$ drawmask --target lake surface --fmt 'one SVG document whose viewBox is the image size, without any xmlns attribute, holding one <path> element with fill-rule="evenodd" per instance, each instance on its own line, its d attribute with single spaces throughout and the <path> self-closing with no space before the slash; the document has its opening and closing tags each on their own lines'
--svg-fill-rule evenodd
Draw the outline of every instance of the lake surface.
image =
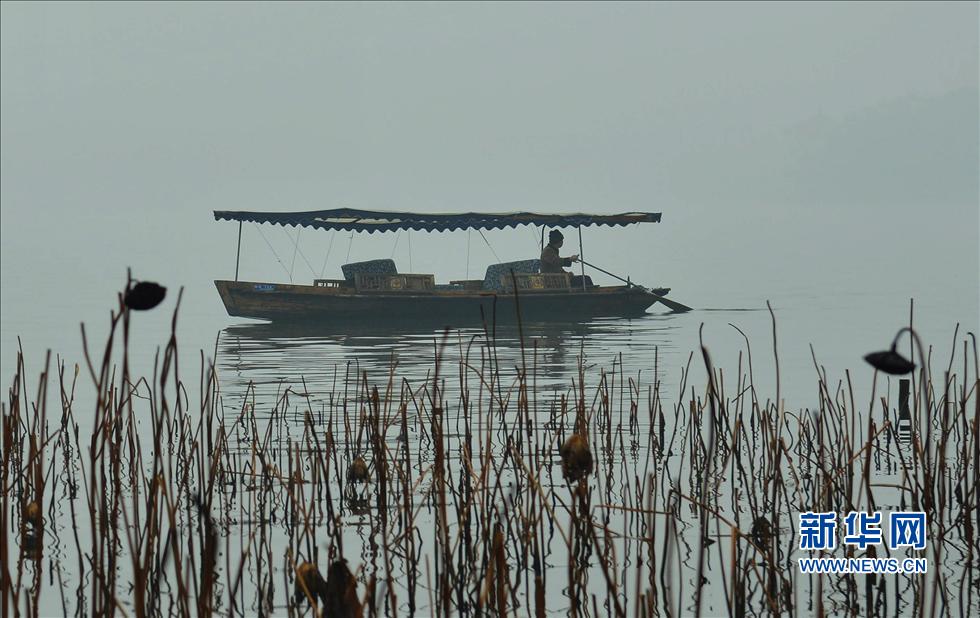
<svg viewBox="0 0 980 618">
<path fill-rule="evenodd" d="M 531 395 L 526 414 L 540 435 L 518 435 L 529 461 L 537 461 L 541 488 L 556 500 L 553 524 L 566 531 L 577 529 L 571 516 L 576 498 L 562 485 L 557 457 L 548 453 L 572 421 L 555 410 L 577 399 L 583 377 L 597 445 L 597 467 L 604 472 L 590 487 L 592 504 L 606 504 L 595 515 L 625 536 L 607 540 L 603 554 L 623 557 L 613 561 L 620 584 L 634 577 L 640 546 L 628 535 L 678 522 L 670 542 L 658 541 L 656 552 L 678 562 L 666 578 L 664 604 L 682 613 L 694 612 L 689 595 L 695 587 L 700 528 L 693 510 L 671 498 L 670 487 L 692 472 L 689 445 L 710 435 L 688 415 L 691 404 L 706 413 L 707 375 L 699 346 L 702 339 L 733 410 L 746 405 L 747 390 L 737 393 L 750 366 L 760 406 L 776 410 L 777 374 L 772 332 L 775 319 L 778 360 L 778 392 L 784 408 L 804 420 L 831 401 L 854 398 L 856 410 L 840 417 L 862 428 L 871 396 L 897 398 L 897 380 L 872 380 L 873 371 L 860 359 L 865 353 L 888 347 L 895 331 L 910 321 L 910 299 L 885 293 L 832 297 L 796 292 L 773 298 L 773 311 L 743 294 L 725 307 L 700 309 L 686 314 L 656 313 L 634 319 L 602 319 L 570 324 L 529 323 L 450 329 L 421 324 L 294 327 L 197 315 L 194 307 L 178 321 L 183 379 L 196 375 L 201 357 L 192 352 L 197 345 L 215 362 L 220 407 L 234 468 L 253 458 L 257 437 L 274 438 L 265 455 L 292 470 L 288 450 L 303 443 L 307 410 L 320 428 L 333 427 L 336 451 L 347 459 L 367 448 L 363 410 L 373 388 L 379 388 L 384 409 L 414 396 L 423 399 L 418 415 L 404 431 L 386 430 L 381 439 L 393 453 L 405 452 L 406 469 L 417 475 L 419 548 L 438 546 L 438 508 L 422 481 L 433 464 L 425 401 L 438 369 L 440 394 L 444 402 L 448 470 L 464 470 L 463 446 L 472 434 L 495 457 L 504 458 L 512 437 L 495 426 L 494 415 L 463 413 L 464 392 L 486 410 L 502 407 L 497 423 L 514 420 L 522 371 L 526 368 Z M 338 504 L 343 527 L 337 537 L 326 519 L 316 520 L 309 532 L 315 547 L 339 542 L 352 566 L 364 567 L 379 560 L 372 527 L 383 508 L 345 491 Z M 911 307 L 915 328 L 932 346 L 936 367 L 945 367 L 958 320 L 969 322 L 969 309 L 928 298 Z M 159 346 L 170 318 L 162 309 L 134 317 L 129 359 L 135 374 L 149 374 L 160 364 Z M 240 531 L 265 508 L 244 495 L 221 497 L 219 515 L 227 519 L 225 557 L 249 546 Z M 293 576 L 273 566 L 274 580 L 263 563 L 248 565 L 261 588 L 242 595 L 238 612 L 290 612 L 281 591 L 266 606 L 261 599 L 266 586 L 286 586 Z M 680 518 L 643 520 L 615 508 L 641 509 L 645 498 L 632 494 L 630 477 L 639 472 L 656 474 L 660 487 L 653 505 L 678 511 Z M 424 573 L 396 559 L 390 568 L 397 582 L 400 613 L 411 588 L 417 615 L 434 614 L 431 583 L 404 584 Z M 594 563 L 580 590 L 547 584 L 548 613 L 562 615 L 580 595 L 606 594 L 606 586 Z M 520 512 L 534 508 L 533 492 L 516 469 L 496 469 L 504 489 L 495 496 Z M 270 516 L 283 518 L 264 541 L 275 553 L 299 546 L 279 498 L 273 500 Z M 882 443 L 882 459 L 875 462 L 875 483 L 900 484 L 902 458 L 895 442 Z M 547 542 L 546 573 L 560 583 L 574 559 L 561 541 Z M 725 578 L 711 577 L 704 590 L 703 615 L 727 614 Z M 737 493 L 759 489 L 755 480 L 743 487 L 721 485 L 716 500 L 730 502 L 724 514 L 735 519 L 756 511 L 738 506 Z M 795 611 L 806 616 L 816 611 L 813 582 L 797 578 Z M 29 366 L 38 364 L 42 352 L 28 343 L 44 329 L 30 330 L 30 316 L 18 315 Z M 74 419 L 84 427 L 92 409 L 91 390 L 82 379 Z M 497 375 L 505 403 L 496 403 L 480 386 L 488 371 Z M 884 488 L 875 493 L 879 509 L 900 509 L 900 493 Z M 758 590 L 749 585 L 750 613 L 764 613 Z M 602 445 L 603 417 L 621 427 Z M 786 518 L 778 534 L 792 542 L 795 523 Z M 42 596 L 45 611 L 60 612 L 61 600 Z M 61 541 L 51 544 L 56 556 L 71 556 L 72 549 Z M 847 604 L 847 591 L 828 594 L 828 603 Z M 955 563 L 943 563 L 942 572 L 955 581 L 958 572 Z M 957 338 L 960 344 L 975 325 L 961 324 Z M 823 396 L 815 363 L 827 372 Z M 66 346 L 69 360 L 81 350 L 77 342 Z M 894 607 L 901 614 L 914 612 L 908 601 Z M 799 444 L 801 435 L 788 428 L 786 437 Z M 90 333 L 90 347 L 100 351 L 101 341 Z M 152 320 L 156 328 L 148 332 L 136 327 Z M 334 489 L 339 493 L 344 483 L 338 470 Z M 805 484 L 789 484 L 793 493 L 804 491 Z M 596 402 L 605 388 L 610 402 Z M 315 464 L 296 465 L 310 474 Z M 795 431 L 811 431 L 810 420 Z M 675 456 L 666 453 L 667 435 Z M 210 332 L 215 321 L 226 324 Z"/>
<path fill-rule="evenodd" d="M 957 325 L 961 336 L 980 327 L 976 302 L 963 286 L 941 294 L 924 294 L 910 306 L 910 296 L 885 290 L 831 295 L 792 289 L 776 290 L 774 294 L 752 294 L 743 289 L 720 291 L 714 303 L 686 314 L 671 314 L 654 305 L 646 317 L 635 319 L 599 319 L 582 324 L 524 324 L 525 354 L 537 351 L 539 374 L 550 386 L 569 386 L 583 354 L 586 366 L 611 366 L 614 361 L 646 381 L 656 368 L 669 395 L 693 352 L 692 370 L 703 376 L 703 363 L 699 359 L 702 340 L 716 366 L 734 372 L 747 351 L 744 333 L 751 347 L 756 381 L 762 391 L 775 393 L 776 377 L 772 318 L 765 304 L 768 296 L 775 320 L 781 394 L 789 408 L 812 406 L 817 396 L 815 360 L 833 379 L 844 379 L 849 369 L 856 390 L 870 392 L 871 369 L 860 359 L 869 352 L 887 348 L 896 332 L 911 321 L 937 361 L 948 359 Z M 215 358 L 226 395 L 233 395 L 251 380 L 260 386 L 304 378 L 318 388 L 337 371 L 352 370 L 386 374 L 393 360 L 402 376 L 424 380 L 434 358 L 435 342 L 441 340 L 445 330 L 437 325 L 365 323 L 358 326 L 291 328 L 226 317 L 213 287 L 197 284 L 185 290 L 177 328 L 179 344 L 187 357 L 191 350 L 202 350 L 206 358 Z M 23 347 L 28 371 L 41 371 L 47 349 L 70 365 L 84 362 L 77 310 L 84 320 L 92 355 L 100 353 L 113 301 L 111 281 L 102 283 L 103 293 L 66 282 L 69 303 L 37 306 L 27 288 L 30 279 L 15 275 L 4 279 L 1 368 L 8 380 L 14 373 L 18 340 Z M 152 372 L 155 351 L 166 343 L 176 296 L 172 282 L 169 296 L 159 310 L 135 317 L 131 337 L 139 353 L 131 358 L 134 373 Z M 520 337 L 514 325 L 497 325 L 496 341 L 502 357 L 511 363 L 520 359 Z M 460 345 L 482 334 L 482 328 L 471 327 L 450 332 L 448 353 L 459 354 Z M 694 297 L 710 296 L 701 290 Z M 678 300 L 691 301 L 677 293 Z"/>
<path fill-rule="evenodd" d="M 871 391 L 872 369 L 861 359 L 867 353 L 888 347 L 896 331 L 911 320 L 927 346 L 932 346 L 938 367 L 948 360 L 958 322 L 960 338 L 979 324 L 970 325 L 969 308 L 951 306 L 939 298 L 911 303 L 909 298 L 886 294 L 830 298 L 798 292 L 773 301 L 772 315 L 763 300 L 729 308 L 708 308 L 684 314 L 672 314 L 655 305 L 648 316 L 635 319 L 598 319 L 588 322 L 567 324 L 525 323 L 522 332 L 512 323 L 449 330 L 434 325 L 407 326 L 366 323 L 354 328 L 309 327 L 289 328 L 253 323 L 232 324 L 222 329 L 216 343 L 218 365 L 225 395 L 234 395 L 253 382 L 257 392 L 273 392 L 304 380 L 309 393 L 328 393 L 347 376 L 357 381 L 364 371 L 373 378 L 385 377 L 394 366 L 399 377 L 418 383 L 430 379 L 438 345 L 447 336 L 442 360 L 451 368 L 475 345 L 493 340 L 501 367 L 518 368 L 523 361 L 535 369 L 539 387 L 558 392 L 572 388 L 581 366 L 587 373 L 614 368 L 646 386 L 658 380 L 664 401 L 676 403 L 683 370 L 688 366 L 701 388 L 706 377 L 699 347 L 703 341 L 715 366 L 734 376 L 741 362 L 744 371 L 751 350 L 755 381 L 759 391 L 775 399 L 776 357 L 773 348 L 773 329 L 775 324 L 781 398 L 788 409 L 814 408 L 818 400 L 818 364 L 833 382 L 846 379 L 849 369 L 854 392 L 862 401 Z"/>
</svg>

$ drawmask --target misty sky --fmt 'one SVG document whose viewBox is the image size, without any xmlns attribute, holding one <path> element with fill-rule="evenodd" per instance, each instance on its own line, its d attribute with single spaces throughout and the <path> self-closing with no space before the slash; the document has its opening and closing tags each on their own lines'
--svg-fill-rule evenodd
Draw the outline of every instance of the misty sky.
<svg viewBox="0 0 980 618">
<path fill-rule="evenodd" d="M 978 318 L 978 7 L 977 3 L 759 4 L 204 4 L 21 4 L 2 4 L 2 353 L 27 330 L 48 347 L 77 334 L 77 322 L 101 318 L 128 265 L 140 276 L 186 287 L 187 310 L 221 325 L 226 319 L 210 280 L 233 276 L 236 225 L 213 222 L 213 209 L 302 210 L 342 206 L 416 210 L 663 211 L 663 224 L 640 229 L 587 231 L 586 253 L 597 263 L 651 284 L 672 286 L 679 300 L 700 307 L 758 304 L 795 288 L 832 296 L 874 290 L 908 296 L 941 294 L 967 321 Z M 342 259 L 396 256 L 402 269 L 436 273 L 438 280 L 464 276 L 467 235 L 414 235 L 335 238 L 326 275 L 338 275 Z M 254 228 L 246 228 L 242 276 L 280 280 L 287 276 Z M 486 234 L 501 260 L 533 257 L 537 233 L 524 229 Z M 306 229 L 299 245 L 318 271 L 332 236 Z M 494 255 L 473 235 L 469 274 L 478 276 Z M 288 267 L 293 250 L 283 229 L 262 230 Z M 314 276 L 300 258 L 292 276 L 306 282 Z"/>
</svg>

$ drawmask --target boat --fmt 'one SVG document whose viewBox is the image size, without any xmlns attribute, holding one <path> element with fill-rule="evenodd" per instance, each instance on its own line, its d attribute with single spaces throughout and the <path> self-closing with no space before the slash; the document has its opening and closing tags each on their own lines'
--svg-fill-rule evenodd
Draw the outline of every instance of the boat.
<svg viewBox="0 0 980 618">
<path fill-rule="evenodd" d="M 623 278 L 624 285 L 594 285 L 586 275 L 583 260 L 581 276 L 573 277 L 571 273 L 541 273 L 538 259 L 489 265 L 484 279 L 458 280 L 439 285 L 432 274 L 398 272 L 393 260 L 373 260 L 342 265 L 343 279 L 315 279 L 309 284 L 240 280 L 239 275 L 242 224 L 248 223 L 368 233 L 413 230 L 436 232 L 499 229 L 528 225 L 539 226 L 543 245 L 545 228 L 577 228 L 579 237 L 579 256 L 582 252 L 582 227 L 594 226 L 620 226 L 660 222 L 661 213 L 635 212 L 607 215 L 592 214 L 482 213 L 424 213 L 376 211 L 342 208 L 321 211 L 285 212 L 214 211 L 215 220 L 239 222 L 235 280 L 215 280 L 215 285 L 229 316 L 261 319 L 279 323 L 318 323 L 372 321 L 416 320 L 437 321 L 448 325 L 524 319 L 550 321 L 575 321 L 601 317 L 639 317 L 658 301 L 672 310 L 687 310 L 686 306 L 666 298 L 669 288 L 647 289 Z"/>
</svg>

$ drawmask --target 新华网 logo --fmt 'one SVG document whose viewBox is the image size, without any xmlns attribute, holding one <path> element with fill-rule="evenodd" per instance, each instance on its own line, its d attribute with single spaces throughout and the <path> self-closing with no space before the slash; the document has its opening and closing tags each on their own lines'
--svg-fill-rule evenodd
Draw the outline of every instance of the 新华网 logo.
<svg viewBox="0 0 980 618">
<path fill-rule="evenodd" d="M 915 550 L 924 550 L 926 543 L 926 518 L 924 512 L 889 512 L 887 519 L 887 536 L 882 532 L 883 512 L 850 511 L 843 518 L 844 528 L 841 540 L 844 545 L 850 545 L 862 550 L 871 545 L 880 545 L 886 543 L 890 551 L 905 547 Z M 838 518 L 836 512 L 801 512 L 799 516 L 800 551 L 832 550 L 836 547 Z"/>
</svg>

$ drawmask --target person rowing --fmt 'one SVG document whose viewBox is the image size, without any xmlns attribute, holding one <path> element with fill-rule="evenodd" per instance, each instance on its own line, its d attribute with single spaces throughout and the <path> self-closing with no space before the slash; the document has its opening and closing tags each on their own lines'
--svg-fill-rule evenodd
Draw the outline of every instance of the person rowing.
<svg viewBox="0 0 980 618">
<path fill-rule="evenodd" d="M 561 258 L 559 251 L 563 244 L 564 236 L 559 230 L 551 230 L 549 234 L 549 243 L 542 249 L 540 260 L 541 261 L 540 270 L 543 273 L 567 273 L 562 267 L 568 267 L 579 260 L 579 256 L 575 255 L 565 258 Z"/>
<path fill-rule="evenodd" d="M 543 248 L 540 260 L 540 273 L 563 273 L 571 275 L 571 287 L 578 288 L 582 286 L 582 277 L 565 270 L 562 267 L 569 267 L 574 263 L 579 261 L 579 256 L 575 254 L 565 258 L 560 257 L 559 249 L 563 246 L 564 236 L 559 230 L 551 230 L 549 234 L 549 243 Z M 587 288 L 593 285 L 590 277 L 586 276 L 585 281 Z"/>
</svg>

